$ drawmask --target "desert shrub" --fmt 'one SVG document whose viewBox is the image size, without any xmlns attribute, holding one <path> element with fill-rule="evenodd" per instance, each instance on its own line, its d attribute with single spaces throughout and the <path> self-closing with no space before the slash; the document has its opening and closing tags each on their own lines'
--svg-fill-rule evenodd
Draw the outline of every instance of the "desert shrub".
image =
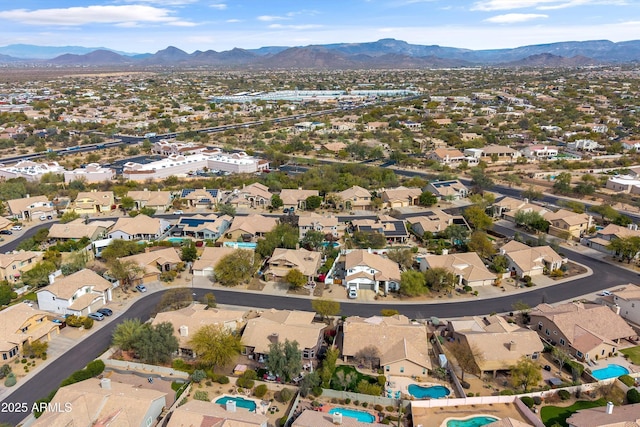
<svg viewBox="0 0 640 427">
<path fill-rule="evenodd" d="M 93 319 L 88 317 L 84 317 L 82 321 L 82 326 L 87 330 L 92 328 L 94 324 L 94 320 Z"/>
<path fill-rule="evenodd" d="M 624 384 L 629 387 L 632 387 L 635 383 L 635 382 L 634 378 L 628 375 L 623 375 L 617 378 Z"/>
<path fill-rule="evenodd" d="M 85 318 L 73 315 L 66 317 L 66 322 L 68 326 L 75 327 L 79 327 L 83 326 L 83 323 Z"/>
<path fill-rule="evenodd" d="M 255 386 L 255 381 L 252 379 L 247 378 L 243 377 L 237 378 L 236 385 L 243 388 L 251 389 Z"/>
<path fill-rule="evenodd" d="M 533 396 L 533 398 L 535 405 L 541 405 L 542 403 L 542 398 L 539 396 Z"/>
<path fill-rule="evenodd" d="M 323 390 L 321 386 L 316 386 L 312 388 L 312 394 L 317 397 L 321 396 L 323 392 Z"/>
<path fill-rule="evenodd" d="M 627 400 L 629 404 L 633 404 L 640 403 L 640 393 L 636 388 L 632 388 L 627 391 Z"/>
<path fill-rule="evenodd" d="M 189 373 L 193 372 L 193 368 L 192 366 L 181 359 L 174 359 L 172 363 L 172 368 L 176 370 Z"/>
<path fill-rule="evenodd" d="M 472 392 L 468 392 L 470 393 L 466 393 L 466 397 L 474 397 L 474 393 Z"/>
<path fill-rule="evenodd" d="M 461 381 L 461 384 L 462 388 L 467 389 L 469 389 L 471 385 L 469 385 L 471 384 L 465 381 Z"/>
<path fill-rule="evenodd" d="M 294 394 L 292 390 L 287 388 L 283 388 L 283 389 L 278 392 L 276 399 L 282 403 L 286 403 L 289 402 L 292 398 Z"/>
<path fill-rule="evenodd" d="M 6 364 L 1 367 L 0 368 L 0 379 L 3 379 L 12 372 L 12 369 L 10 365 Z"/>
<path fill-rule="evenodd" d="M 105 365 L 103 361 L 99 359 L 95 359 L 97 360 L 92 361 L 87 364 L 86 369 L 89 375 L 93 377 L 100 375 L 104 370 L 105 369 Z"/>
<path fill-rule="evenodd" d="M 377 378 L 378 385 L 383 386 L 385 386 L 386 382 L 386 377 L 383 375 L 379 375 Z"/>
<path fill-rule="evenodd" d="M 374 407 L 375 410 L 379 412 L 383 411 L 383 409 L 384 409 L 382 405 L 378 404 L 377 403 Z"/>
<path fill-rule="evenodd" d="M 522 398 L 521 396 L 521 400 L 528 408 L 532 408 L 534 405 L 534 401 L 532 397 L 528 396 L 523 396 Z"/>
<path fill-rule="evenodd" d="M 566 390 L 559 390 L 558 393 L 559 398 L 564 401 L 569 399 L 571 396 L 571 394 Z"/>
<path fill-rule="evenodd" d="M 389 405 L 385 407 L 385 410 L 388 412 L 394 412 L 395 408 L 393 406 Z"/>
<path fill-rule="evenodd" d="M 200 369 L 196 369 L 191 375 L 191 379 L 196 383 L 199 383 L 207 377 L 206 372 Z"/>
<path fill-rule="evenodd" d="M 499 392 L 500 395 L 513 395 L 515 394 L 513 390 L 509 389 L 504 389 Z"/>
<path fill-rule="evenodd" d="M 257 386 L 254 391 L 254 395 L 259 398 L 261 398 L 265 396 L 267 394 L 268 390 L 267 386 L 264 384 L 260 384 L 262 385 Z"/>
<path fill-rule="evenodd" d="M 362 405 L 362 407 L 367 408 L 368 404 L 368 402 L 363 402 Z"/>
<path fill-rule="evenodd" d="M 204 401 L 208 402 L 209 400 L 208 392 L 200 390 L 199 390 L 194 393 L 194 399 L 197 400 Z"/>
<path fill-rule="evenodd" d="M 230 381 L 228 377 L 224 375 L 219 375 L 215 380 L 217 383 L 222 384 L 228 384 Z"/>
<path fill-rule="evenodd" d="M 351 399 L 350 398 L 346 398 L 345 400 L 345 404 L 349 404 L 351 403 Z"/>
<path fill-rule="evenodd" d="M 11 387 L 15 385 L 16 385 L 17 381 L 14 373 L 9 373 L 6 378 L 4 384 L 7 387 Z"/>
</svg>

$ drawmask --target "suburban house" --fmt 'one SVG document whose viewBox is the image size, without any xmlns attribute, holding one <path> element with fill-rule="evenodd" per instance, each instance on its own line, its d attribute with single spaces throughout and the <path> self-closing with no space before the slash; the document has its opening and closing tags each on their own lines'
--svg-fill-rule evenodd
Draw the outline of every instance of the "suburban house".
<svg viewBox="0 0 640 427">
<path fill-rule="evenodd" d="M 254 359 L 262 364 L 269 352 L 270 343 L 283 343 L 287 340 L 291 342 L 296 341 L 304 359 L 311 360 L 315 359 L 323 339 L 323 332 L 327 325 L 323 323 L 314 323 L 316 313 L 312 312 L 270 309 L 261 312 L 259 317 L 248 320 L 242 335 L 242 342 L 243 346 L 242 354 L 247 355 L 249 359 Z"/>
<path fill-rule="evenodd" d="M 381 367 L 384 371 L 384 375 L 417 376 L 427 375 L 432 367 L 427 327 L 423 324 L 412 321 L 404 315 L 395 315 L 390 317 L 374 316 L 365 319 L 357 316 L 345 318 L 343 325 L 343 336 L 342 357 L 345 362 L 356 364 L 362 364 L 360 357 L 362 353 L 368 353 L 376 356 L 372 364 L 374 368 Z"/>
<path fill-rule="evenodd" d="M 319 196 L 319 192 L 316 190 L 290 189 L 283 189 L 279 195 L 283 203 L 283 207 L 288 209 L 292 208 L 297 209 L 306 209 L 306 201 L 308 197 L 315 196 Z"/>
<path fill-rule="evenodd" d="M 464 344 L 474 356 L 475 362 L 482 374 L 491 372 L 495 378 L 498 371 L 507 371 L 519 361 L 523 356 L 531 359 L 536 360 L 544 349 L 544 345 L 535 331 L 508 322 L 501 316 L 494 315 L 485 317 L 473 317 L 450 321 L 447 327 L 456 342 Z"/>
<path fill-rule="evenodd" d="M 6 202 L 11 216 L 17 219 L 24 220 L 28 220 L 39 217 L 42 215 L 46 215 L 55 216 L 56 214 L 53 204 L 46 196 L 37 196 L 31 197 L 27 195 L 27 197 L 18 199 L 7 200 Z"/>
<path fill-rule="evenodd" d="M 295 427 L 334 427 L 337 425 L 343 425 L 346 427 L 383 427 L 386 425 L 377 422 L 359 421 L 357 419 L 344 416 L 339 413 L 337 414 L 330 414 L 327 412 L 323 412 L 309 409 L 305 409 L 293 422 L 290 426 Z"/>
<path fill-rule="evenodd" d="M 164 219 L 152 217 L 141 214 L 134 217 L 122 217 L 117 220 L 115 224 L 109 232 L 108 237 L 112 239 L 133 240 L 155 240 L 159 238 L 169 225 L 168 221 Z"/>
<path fill-rule="evenodd" d="M 0 230 L 7 230 L 14 225 L 13 221 L 12 221 L 5 217 L 0 217 Z"/>
<path fill-rule="evenodd" d="M 428 212 L 424 212 L 422 216 L 408 218 L 411 229 L 417 236 L 422 237 L 426 232 L 431 233 L 434 235 L 445 231 L 448 226 L 453 225 L 459 225 L 470 231 L 470 228 L 463 216 L 453 216 L 439 209 L 432 209 Z"/>
<path fill-rule="evenodd" d="M 559 154 L 557 148 L 540 145 L 531 145 L 526 147 L 522 150 L 522 154 L 526 157 L 530 159 L 537 160 L 550 160 L 554 158 Z"/>
<path fill-rule="evenodd" d="M 22 354 L 24 345 L 35 341 L 50 341 L 53 337 L 59 333 L 59 326 L 48 318 L 49 314 L 44 311 L 36 309 L 26 304 L 15 304 L 0 311 L 0 323 L 2 327 L 0 330 L 0 363 L 5 364 Z"/>
<path fill-rule="evenodd" d="M 4 254 L 0 254 L 0 280 L 5 280 L 12 284 L 16 283 L 21 277 L 22 273 L 29 270 L 43 259 L 43 252 L 33 251 L 15 251 Z"/>
<path fill-rule="evenodd" d="M 324 216 L 312 212 L 308 214 L 300 214 L 298 221 L 299 235 L 301 240 L 305 237 L 307 232 L 311 230 L 319 232 L 325 235 L 329 234 L 337 239 L 339 237 L 338 230 L 338 218 L 333 215 Z"/>
<path fill-rule="evenodd" d="M 88 192 L 79 192 L 75 200 L 69 209 L 80 215 L 88 215 L 103 212 L 110 212 L 115 205 L 115 199 L 112 191 L 92 191 Z"/>
<path fill-rule="evenodd" d="M 347 289 L 366 290 L 373 290 L 375 293 L 382 292 L 387 295 L 390 291 L 398 291 L 400 284 L 400 270 L 399 265 L 395 262 L 378 254 L 374 254 L 369 250 L 357 249 L 348 252 L 338 258 L 337 263 L 345 263 L 342 269 L 344 272 L 343 284 Z"/>
<path fill-rule="evenodd" d="M 249 250 L 251 249 L 237 249 L 230 247 L 223 246 L 221 247 L 205 247 L 199 258 L 193 262 L 192 271 L 194 276 L 209 277 L 213 277 L 215 272 L 215 268 L 224 257 L 233 253 L 237 250 Z M 253 253 L 253 250 L 250 251 Z"/>
<path fill-rule="evenodd" d="M 105 377 L 101 379 L 93 378 L 61 387 L 50 403 L 50 407 L 62 408 L 58 411 L 46 411 L 31 425 L 35 427 L 66 426 L 92 426 L 105 425 L 152 426 L 158 419 L 167 405 L 167 393 L 137 385 L 117 382 Z M 69 404 L 72 410 L 64 410 Z"/>
<path fill-rule="evenodd" d="M 564 237 L 569 236 L 570 239 L 578 240 L 593 226 L 593 220 L 592 215 L 575 213 L 564 209 L 561 209 L 556 212 L 550 212 L 544 215 L 544 219 L 549 222 L 549 234 L 559 237 Z"/>
<path fill-rule="evenodd" d="M 322 261 L 322 252 L 309 251 L 303 248 L 297 249 L 298 250 L 280 248 L 276 248 L 267 262 L 267 268 L 264 275 L 272 280 L 282 280 L 290 270 L 297 269 L 306 277 L 309 282 L 313 282 Z"/>
<path fill-rule="evenodd" d="M 513 240 L 500 247 L 500 254 L 505 256 L 508 261 L 508 270 L 518 277 L 522 277 L 526 275 L 532 277 L 545 273 L 549 273 L 562 267 L 568 260 L 562 257 L 549 246 L 540 246 L 532 247 L 517 241 Z"/>
<path fill-rule="evenodd" d="M 191 400 L 186 403 L 177 407 L 173 412 L 171 417 L 166 427 L 187 427 L 187 426 L 200 427 L 268 427 L 268 418 L 264 415 L 260 414 L 240 408 L 239 411 L 234 405 L 233 409 L 208 402 L 196 400 Z"/>
<path fill-rule="evenodd" d="M 152 250 L 142 253 L 120 258 L 121 263 L 132 262 L 142 269 L 142 276 L 135 279 L 135 284 L 143 283 L 148 283 L 159 280 L 161 273 L 176 270 L 179 264 L 182 263 L 178 250 L 172 247 L 164 247 L 157 250 Z"/>
<path fill-rule="evenodd" d="M 152 323 L 153 326 L 166 322 L 171 323 L 174 327 L 174 334 L 178 340 L 179 344 L 178 355 L 185 357 L 196 357 L 192 347 L 190 341 L 200 328 L 209 325 L 218 325 L 232 332 L 236 332 L 244 323 L 244 318 L 245 312 L 237 310 L 227 310 L 215 308 L 211 308 L 204 304 L 195 303 L 187 307 L 177 310 L 157 313 Z"/>
<path fill-rule="evenodd" d="M 457 276 L 459 286 L 481 286 L 492 285 L 495 283 L 496 275 L 488 270 L 481 258 L 474 252 L 463 253 L 436 255 L 429 255 L 420 259 L 420 270 L 424 272 L 428 269 L 433 268 L 443 268 Z"/>
<path fill-rule="evenodd" d="M 378 233 L 384 235 L 388 242 L 401 243 L 405 242 L 409 236 L 404 220 L 399 219 L 386 215 L 379 215 L 376 220 L 370 219 L 355 219 L 351 221 L 351 226 L 352 230 L 367 233 Z"/>
<path fill-rule="evenodd" d="M 337 207 L 346 210 L 370 210 L 372 206 L 371 199 L 372 201 L 372 194 L 366 189 L 359 186 L 353 186 L 336 194 L 337 198 L 338 198 Z"/>
<path fill-rule="evenodd" d="M 192 216 L 186 217 L 181 217 L 171 230 L 171 235 L 175 236 L 192 237 L 198 239 L 211 240 L 215 241 L 225 234 L 229 228 L 233 220 L 232 216 L 224 215 L 219 216 L 215 214 L 203 215 L 200 214 Z"/>
<path fill-rule="evenodd" d="M 613 402 L 608 402 L 606 406 L 602 406 L 585 409 L 581 409 L 574 413 L 566 420 L 566 424 L 570 427 L 632 427 L 640 425 L 640 404 L 630 404 L 619 406 L 614 406 Z"/>
<path fill-rule="evenodd" d="M 64 180 L 67 184 L 73 181 L 81 181 L 85 183 L 96 183 L 113 180 L 116 176 L 116 171 L 111 168 L 104 167 L 96 163 L 90 163 L 83 167 L 68 171 L 64 171 Z"/>
<path fill-rule="evenodd" d="M 61 241 L 76 240 L 76 241 L 86 237 L 90 239 L 90 241 L 94 241 L 107 235 L 107 230 L 111 228 L 115 223 L 114 221 L 94 221 L 87 223 L 81 218 L 77 218 L 77 219 L 67 223 L 55 223 L 50 226 L 47 238 L 51 240 Z"/>
<path fill-rule="evenodd" d="M 134 200 L 134 209 L 138 210 L 145 207 L 148 208 L 153 209 L 160 213 L 167 211 L 171 207 L 172 197 L 171 192 L 158 190 L 156 191 L 143 190 L 141 191 L 128 191 L 127 196 Z"/>
<path fill-rule="evenodd" d="M 631 224 L 627 227 L 620 226 L 615 224 L 609 224 L 601 230 L 597 230 L 594 237 L 582 239 L 583 243 L 587 246 L 604 253 L 615 254 L 608 246 L 613 240 L 631 237 L 640 237 L 640 230 L 638 230 L 636 224 Z"/>
<path fill-rule="evenodd" d="M 493 144 L 480 148 L 475 148 L 465 149 L 464 155 L 468 157 L 474 157 L 488 163 L 495 163 L 512 162 L 516 159 L 521 156 L 520 152 L 508 146 L 497 145 Z"/>
<path fill-rule="evenodd" d="M 227 202 L 228 203 L 237 208 L 265 208 L 271 205 L 271 201 L 272 195 L 269 191 L 268 187 L 262 184 L 256 182 L 246 186 L 243 184 L 242 189 L 234 190 Z"/>
<path fill-rule="evenodd" d="M 433 193 L 439 200 L 458 200 L 465 198 L 469 195 L 469 189 L 458 180 L 450 180 L 446 181 L 434 181 L 429 183 L 424 189 L 424 191 Z"/>
<path fill-rule="evenodd" d="M 636 194 L 640 194 L 640 180 L 637 175 L 614 175 L 616 176 L 609 177 L 605 185 L 606 188 L 617 192 Z"/>
<path fill-rule="evenodd" d="M 586 361 L 609 357 L 619 349 L 620 340 L 637 336 L 636 332 L 617 314 L 606 306 L 576 302 L 554 306 L 544 303 L 537 306 L 530 312 L 530 323 L 536 330 L 543 340 L 559 347 L 579 359 Z"/>
<path fill-rule="evenodd" d="M 185 203 L 188 207 L 204 209 L 210 209 L 216 206 L 220 202 L 222 194 L 218 189 L 212 189 L 200 188 L 198 189 L 183 189 L 179 197 L 179 199 Z"/>
<path fill-rule="evenodd" d="M 422 189 L 414 187 L 410 188 L 402 186 L 392 189 L 384 189 L 379 193 L 383 203 L 383 207 L 392 208 L 397 208 L 418 205 L 419 203 L 419 198 L 422 193 Z"/>
<path fill-rule="evenodd" d="M 550 210 L 542 206 L 530 203 L 528 199 L 516 199 L 509 197 L 504 197 L 492 205 L 493 216 L 496 218 L 502 218 L 510 221 L 515 222 L 515 215 L 519 212 L 536 212 L 543 216 L 550 212 Z"/>
<path fill-rule="evenodd" d="M 36 292 L 39 308 L 43 310 L 60 314 L 70 314 L 80 316 L 84 316 L 97 310 L 112 300 L 112 284 L 108 281 L 93 271 L 88 269 L 84 269 L 67 276 L 50 277 L 51 284 L 42 288 Z"/>
<path fill-rule="evenodd" d="M 474 157 L 466 157 L 464 153 L 457 149 L 449 148 L 439 148 L 434 150 L 427 154 L 427 159 L 435 161 L 442 165 L 446 165 L 452 167 L 456 167 L 462 163 L 462 162 L 466 162 L 471 165 L 478 163 L 478 159 Z"/>
<path fill-rule="evenodd" d="M 271 217 L 267 217 L 257 214 L 253 214 L 246 216 L 235 216 L 231 225 L 224 235 L 224 241 L 251 241 L 263 236 L 267 233 L 275 228 L 278 222 L 277 218 Z"/>
<path fill-rule="evenodd" d="M 605 300 L 605 304 L 609 305 L 613 309 L 623 318 L 637 325 L 640 325 L 640 287 L 633 284 L 628 284 L 621 288 L 612 291 L 612 295 L 601 297 L 601 300 Z"/>
</svg>

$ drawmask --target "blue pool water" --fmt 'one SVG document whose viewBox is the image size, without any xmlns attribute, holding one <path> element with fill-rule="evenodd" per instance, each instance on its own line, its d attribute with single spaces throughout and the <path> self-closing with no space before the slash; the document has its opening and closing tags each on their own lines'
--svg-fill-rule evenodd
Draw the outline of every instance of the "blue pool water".
<svg viewBox="0 0 640 427">
<path fill-rule="evenodd" d="M 445 397 L 450 394 L 450 390 L 446 387 L 440 385 L 425 387 L 414 384 L 408 385 L 408 392 L 413 396 L 419 399 L 428 398 L 436 399 Z"/>
<path fill-rule="evenodd" d="M 257 243 L 249 242 L 225 242 L 224 241 L 223 246 L 227 247 L 231 247 L 237 249 L 255 249 L 257 245 Z"/>
<path fill-rule="evenodd" d="M 449 427 L 481 427 L 499 420 L 498 418 L 487 416 L 479 416 L 471 418 L 464 420 L 448 420 L 446 426 Z"/>
<path fill-rule="evenodd" d="M 184 240 L 190 240 L 188 239 L 177 237 L 172 237 L 165 239 L 173 244 L 174 243 L 182 244 Z"/>
<path fill-rule="evenodd" d="M 622 366 L 615 364 L 610 364 L 605 368 L 596 369 L 592 372 L 592 376 L 597 379 L 601 380 L 618 377 L 629 373 L 628 369 Z"/>
<path fill-rule="evenodd" d="M 332 408 L 329 412 L 329 414 L 333 414 L 337 412 L 342 414 L 345 417 L 353 418 L 361 422 L 368 423 L 372 423 L 376 421 L 376 417 L 369 413 L 361 411 L 345 408 L 338 407 Z"/>
<path fill-rule="evenodd" d="M 331 246 L 332 248 L 336 248 L 340 246 L 340 243 L 338 242 L 323 242 L 322 241 L 321 246 L 326 247 Z"/>
<path fill-rule="evenodd" d="M 226 405 L 227 401 L 234 400 L 237 408 L 243 408 L 248 410 L 251 412 L 256 412 L 257 404 L 252 400 L 248 400 L 240 397 L 223 396 L 215 401 L 216 404 Z"/>
</svg>

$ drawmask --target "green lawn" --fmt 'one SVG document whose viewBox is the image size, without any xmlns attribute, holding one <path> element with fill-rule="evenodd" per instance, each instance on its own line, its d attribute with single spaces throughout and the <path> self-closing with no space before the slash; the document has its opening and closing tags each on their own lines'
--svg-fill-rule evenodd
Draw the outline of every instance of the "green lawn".
<svg viewBox="0 0 640 427">
<path fill-rule="evenodd" d="M 377 383 L 377 377 L 374 377 L 360 373 L 354 367 L 347 365 L 339 365 L 336 369 L 332 378 L 331 385 L 333 389 L 338 390 L 343 390 L 343 387 L 339 383 L 337 379 L 337 373 L 341 371 L 346 375 L 350 374 L 354 375 L 352 381 L 347 388 L 347 391 L 355 391 L 358 383 L 363 379 L 367 380 L 370 383 Z"/>
<path fill-rule="evenodd" d="M 540 413 L 541 418 L 546 427 L 550 427 L 557 423 L 563 426 L 567 427 L 566 420 L 574 413 L 580 410 L 585 409 L 603 406 L 606 406 L 606 400 L 603 398 L 593 401 L 578 401 L 572 405 L 567 407 L 547 406 L 542 407 Z"/>
<path fill-rule="evenodd" d="M 626 349 L 620 350 L 619 351 L 623 354 L 628 356 L 630 361 L 635 364 L 640 365 L 640 346 L 635 346 L 637 347 L 631 347 Z"/>
</svg>

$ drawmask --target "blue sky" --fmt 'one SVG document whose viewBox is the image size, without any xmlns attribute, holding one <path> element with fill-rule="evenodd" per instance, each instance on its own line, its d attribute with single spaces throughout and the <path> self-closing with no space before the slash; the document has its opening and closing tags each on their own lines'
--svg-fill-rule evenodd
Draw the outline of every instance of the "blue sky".
<svg viewBox="0 0 640 427">
<path fill-rule="evenodd" d="M 29 0 L 12 1 L 3 0 L 0 4 L 0 46 L 21 43 L 55 46 L 76 45 L 91 47 L 104 47 L 131 52 L 154 52 L 171 44 L 188 52 L 211 49 L 221 51 L 235 47 L 254 48 L 265 46 L 298 46 L 312 44 L 373 41 L 383 38 L 394 38 L 418 44 L 434 44 L 475 49 L 503 48 L 560 41 L 605 39 L 616 41 L 640 39 L 640 0 L 319 0 L 294 1 L 288 0 Z"/>
</svg>

